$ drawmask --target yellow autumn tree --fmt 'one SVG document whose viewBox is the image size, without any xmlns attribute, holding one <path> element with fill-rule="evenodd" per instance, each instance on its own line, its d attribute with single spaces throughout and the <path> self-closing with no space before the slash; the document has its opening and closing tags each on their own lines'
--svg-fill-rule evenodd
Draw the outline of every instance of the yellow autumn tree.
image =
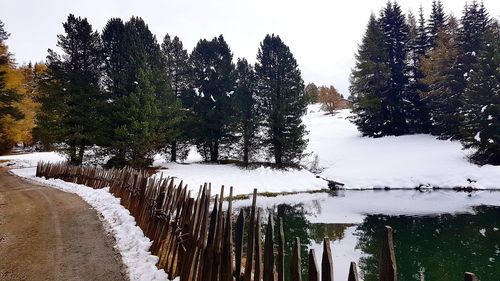
<svg viewBox="0 0 500 281">
<path fill-rule="evenodd" d="M 35 121 L 36 113 L 39 108 L 39 104 L 35 100 L 37 92 L 36 80 L 45 70 L 45 65 L 41 64 L 37 64 L 33 67 L 30 65 L 23 66 L 19 68 L 11 68 L 6 71 L 6 87 L 15 91 L 20 94 L 21 98 L 18 102 L 14 102 L 13 106 L 25 116 L 21 119 L 17 120 L 9 115 L 6 116 L 0 120 L 3 124 L 3 128 L 8 128 L 4 134 L 5 137 L 12 143 L 21 143 L 29 145 L 32 144 L 32 131 L 35 126 Z"/>
<path fill-rule="evenodd" d="M 30 65 L 17 68 L 5 43 L 6 35 L 0 41 L 0 72 L 1 76 L 0 91 L 8 99 L 0 100 L 0 153 L 6 152 L 16 143 L 30 144 L 32 140 L 32 130 L 35 125 L 35 116 L 39 106 L 35 99 L 37 92 L 36 79 L 42 75 L 45 70 L 45 65 L 36 65 L 33 67 Z"/>
</svg>

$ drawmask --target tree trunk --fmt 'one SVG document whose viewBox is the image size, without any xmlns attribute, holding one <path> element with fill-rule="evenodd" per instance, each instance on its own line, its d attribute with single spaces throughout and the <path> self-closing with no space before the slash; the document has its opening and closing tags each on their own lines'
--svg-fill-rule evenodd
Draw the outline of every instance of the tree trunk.
<svg viewBox="0 0 500 281">
<path fill-rule="evenodd" d="M 243 161 L 245 166 L 248 166 L 249 158 L 249 136 L 246 134 L 245 136 L 243 150 Z"/>
<path fill-rule="evenodd" d="M 85 149 L 85 145 L 80 145 L 78 155 L 78 165 L 82 165 L 83 161 L 84 153 Z"/>
<path fill-rule="evenodd" d="M 274 147 L 275 163 L 279 166 L 283 165 L 282 164 L 282 148 L 280 143 L 276 142 L 275 143 Z"/>
<path fill-rule="evenodd" d="M 219 146 L 218 141 L 214 141 L 210 147 L 211 147 L 210 152 L 210 160 L 211 162 L 215 162 L 218 161 L 219 151 L 218 152 Z"/>
<path fill-rule="evenodd" d="M 76 165 L 77 163 L 76 146 L 77 145 L 71 144 L 70 143 L 69 155 L 70 159 L 70 162 L 72 165 Z"/>
<path fill-rule="evenodd" d="M 176 162 L 177 160 L 177 142 L 173 141 L 171 144 L 171 162 Z"/>
</svg>

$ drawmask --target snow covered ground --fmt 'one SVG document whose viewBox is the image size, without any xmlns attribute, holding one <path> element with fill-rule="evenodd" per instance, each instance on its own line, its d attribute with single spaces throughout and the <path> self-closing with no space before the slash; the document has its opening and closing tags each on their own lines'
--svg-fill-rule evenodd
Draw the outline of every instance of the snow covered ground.
<svg viewBox="0 0 500 281">
<path fill-rule="evenodd" d="M 93 189 L 89 187 L 72 183 L 65 182 L 61 180 L 39 178 L 35 177 L 36 168 L 24 168 L 11 170 L 13 174 L 20 176 L 41 184 L 53 187 L 66 192 L 74 193 L 78 195 L 98 212 L 105 228 L 116 240 L 116 248 L 121 255 L 129 277 L 131 281 L 139 281 L 168 280 L 167 275 L 163 270 L 157 269 L 156 264 L 158 257 L 152 255 L 149 249 L 152 243 L 143 233 L 141 229 L 137 226 L 134 218 L 130 215 L 129 211 L 120 204 L 119 199 L 115 197 L 110 193 L 108 188 L 100 189 Z"/>
<path fill-rule="evenodd" d="M 20 168 L 35 167 L 39 161 L 52 162 L 59 162 L 67 160 L 64 155 L 53 152 L 33 152 L 35 153 L 21 154 L 10 155 L 4 156 L 0 156 L 0 161 L 6 161 L 0 164 L 2 166 L 8 166 L 12 168 Z"/>
<path fill-rule="evenodd" d="M 252 193 L 254 188 L 257 188 L 259 192 L 294 192 L 315 190 L 327 188 L 327 183 L 310 172 L 306 170 L 300 170 L 290 169 L 285 171 L 281 170 L 277 170 L 267 167 L 261 167 L 254 169 L 244 169 L 232 164 L 221 165 L 198 163 L 187 164 L 165 163 L 167 169 L 163 169 L 158 172 L 172 177 L 176 177 L 188 184 L 188 188 L 196 192 L 204 182 L 210 182 L 212 185 L 212 193 L 218 193 L 222 185 L 227 187 L 233 186 L 233 191 L 234 195 Z"/>
<path fill-rule="evenodd" d="M 325 115 L 318 104 L 308 106 L 308 113 L 303 120 L 309 132 L 309 140 L 308 151 L 319 155 L 319 166 L 324 169 L 320 176 L 344 183 L 346 188 L 353 189 L 367 189 L 380 187 L 401 188 L 413 188 L 421 185 L 444 188 L 463 187 L 469 186 L 480 189 L 489 188 L 500 188 L 500 167 L 487 165 L 481 167 L 467 162 L 467 151 L 462 150 L 461 144 L 456 141 L 437 140 L 434 136 L 426 135 L 411 135 L 394 137 L 372 138 L 362 137 L 356 126 L 346 119 L 352 115 L 349 110 L 340 110 L 334 115 Z"/>
</svg>

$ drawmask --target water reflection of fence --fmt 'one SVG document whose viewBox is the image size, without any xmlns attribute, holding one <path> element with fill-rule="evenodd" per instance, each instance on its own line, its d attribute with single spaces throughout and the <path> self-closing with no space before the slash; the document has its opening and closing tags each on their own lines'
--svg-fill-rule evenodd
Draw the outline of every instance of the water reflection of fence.
<svg viewBox="0 0 500 281">
<path fill-rule="evenodd" d="M 232 186 L 228 198 L 224 198 L 224 186 L 212 201 L 210 183 L 200 186 L 196 199 L 182 182 L 176 185 L 173 178 L 151 178 L 147 172 L 129 168 L 108 170 L 90 167 L 77 167 L 64 164 L 38 163 L 36 176 L 61 179 L 65 181 L 81 184 L 97 189 L 109 187 L 112 194 L 121 199 L 122 205 L 127 208 L 147 237 L 153 241 L 150 252 L 159 257 L 157 266 L 165 270 L 170 278 L 179 277 L 181 281 L 285 281 L 285 244 L 283 222 L 279 218 L 276 232 L 272 214 L 269 214 L 264 236 L 260 211 L 256 206 L 257 193 L 255 189 L 249 216 L 241 209 L 233 227 L 232 208 Z M 329 239 L 325 237 L 320 268 L 317 263 L 313 248 L 308 252 L 308 281 L 333 281 L 333 262 Z M 379 269 L 379 281 L 397 281 L 396 261 L 394 252 L 392 228 L 386 226 L 386 232 L 381 251 Z M 290 281 L 302 281 L 300 239 L 296 238 L 291 257 Z M 358 274 L 355 262 L 351 262 L 347 281 L 358 281 Z M 475 274 L 465 273 L 464 281 L 477 281 Z M 227 200 L 227 210 L 222 206 Z"/>
</svg>

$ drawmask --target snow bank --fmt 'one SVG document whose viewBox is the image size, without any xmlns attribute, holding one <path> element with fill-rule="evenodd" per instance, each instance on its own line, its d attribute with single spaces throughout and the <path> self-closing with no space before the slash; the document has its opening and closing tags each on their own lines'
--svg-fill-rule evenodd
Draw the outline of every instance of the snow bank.
<svg viewBox="0 0 500 281">
<path fill-rule="evenodd" d="M 63 191 L 77 194 L 79 196 L 97 211 L 101 216 L 105 229 L 114 236 L 116 243 L 115 247 L 121 255 L 129 277 L 131 281 L 140 281 L 167 280 L 167 274 L 162 270 L 157 269 L 156 264 L 158 257 L 152 255 L 149 251 L 152 242 L 149 238 L 145 237 L 141 229 L 137 226 L 134 218 L 130 215 L 129 211 L 122 206 L 119 199 L 110 194 L 108 188 L 100 189 L 95 189 L 82 185 L 67 182 L 57 179 L 45 179 L 35 177 L 36 168 L 12 169 L 13 174 L 23 177 L 35 182 L 53 187 Z"/>
<path fill-rule="evenodd" d="M 397 216 L 401 215 L 414 216 L 467 213 L 474 213 L 474 207 L 482 205 L 495 206 L 500 206 L 500 191 L 476 191 L 471 193 L 446 190 L 428 190 L 423 192 L 412 190 L 366 190 L 362 191 L 354 190 L 341 190 L 334 196 L 328 193 L 307 193 L 273 197 L 258 196 L 257 206 L 264 209 L 273 209 L 280 204 L 286 204 L 291 205 L 302 204 L 307 212 L 306 217 L 312 223 L 340 223 L 353 224 L 362 223 L 366 215 L 376 214 Z M 251 205 L 251 197 L 250 199 L 234 201 L 233 204 L 235 209 Z"/>
<path fill-rule="evenodd" d="M 430 135 L 422 135 L 392 136 L 377 138 L 362 137 L 356 126 L 346 119 L 352 115 L 349 110 L 340 110 L 334 115 L 325 115 L 318 104 L 308 106 L 308 113 L 303 120 L 309 132 L 309 140 L 308 151 L 317 154 L 319 158 L 319 165 L 323 170 L 320 176 L 344 183 L 346 188 L 355 189 L 368 189 L 381 187 L 400 188 L 413 188 L 422 185 L 432 187 L 449 188 L 469 186 L 480 189 L 488 189 L 500 188 L 500 167 L 486 165 L 481 167 L 468 162 L 467 155 L 459 142 L 439 140 Z"/>
<path fill-rule="evenodd" d="M 36 153 L 20 154 L 10 155 L 4 156 L 0 156 L 0 161 L 4 160 L 8 162 L 0 163 L 0 166 L 8 166 L 14 168 L 19 168 L 36 167 L 39 161 L 52 162 L 57 162 L 66 161 L 66 159 L 63 155 L 56 152 L 34 152 Z"/>
<path fill-rule="evenodd" d="M 194 163 L 189 164 L 166 163 L 164 167 L 168 168 L 160 170 L 159 173 L 164 173 L 164 176 L 176 177 L 188 184 L 188 188 L 196 192 L 199 190 L 199 186 L 206 182 L 212 183 L 212 193 L 218 193 L 222 184 L 226 187 L 234 186 L 233 191 L 234 195 L 252 193 L 254 188 L 257 188 L 259 192 L 290 192 L 315 190 L 327 188 L 327 182 L 318 178 L 312 173 L 306 170 L 298 170 L 294 169 L 282 170 L 273 169 L 269 167 L 261 167 L 254 169 L 245 169 L 232 164 L 221 165 L 217 164 Z M 226 196 L 228 193 L 228 189 L 226 189 Z"/>
</svg>

